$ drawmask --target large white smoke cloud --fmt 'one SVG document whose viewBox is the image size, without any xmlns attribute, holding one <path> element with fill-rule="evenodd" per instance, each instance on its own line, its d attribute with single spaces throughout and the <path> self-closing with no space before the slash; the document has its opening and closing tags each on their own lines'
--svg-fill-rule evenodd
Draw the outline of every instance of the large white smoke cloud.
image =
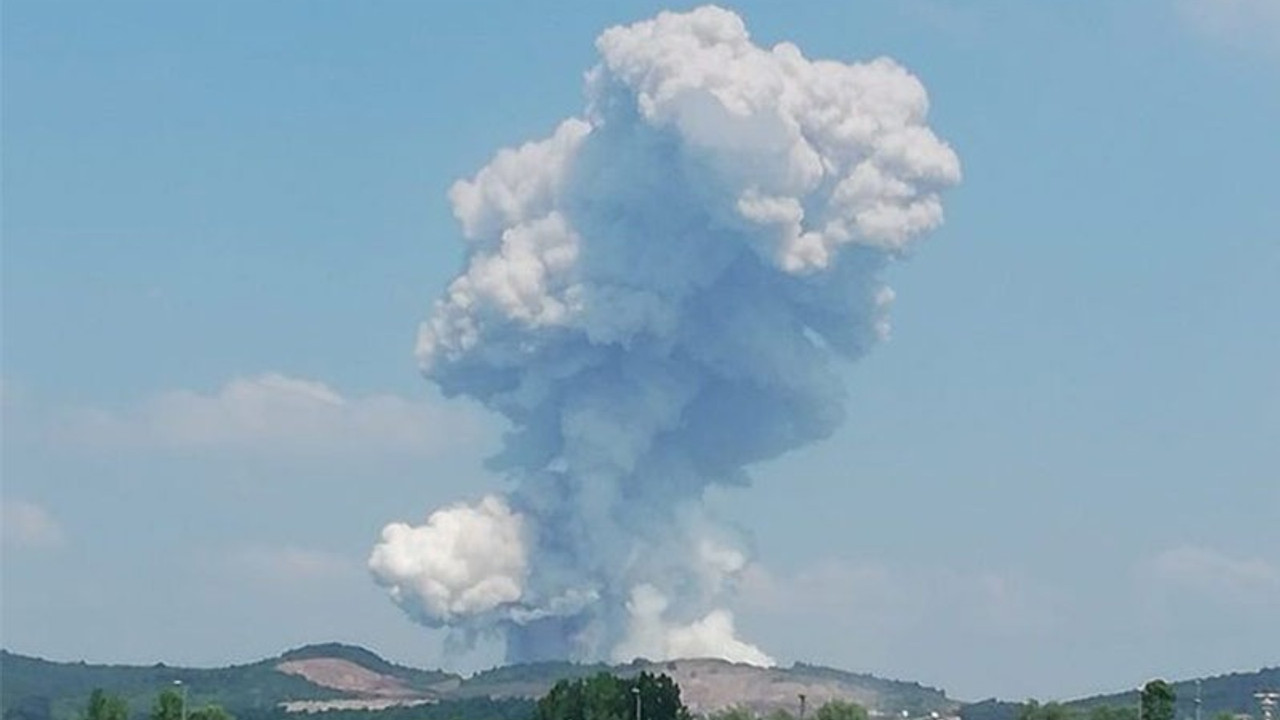
<svg viewBox="0 0 1280 720">
<path fill-rule="evenodd" d="M 510 420 L 503 450 L 490 464 L 515 482 L 509 495 L 436 512 L 423 527 L 388 525 L 369 566 L 409 614 L 428 625 L 450 627 L 466 638 L 493 631 L 505 638 L 509 660 L 708 656 L 769 665 L 766 653 L 738 638 L 725 602 L 747 561 L 731 536 L 699 515 L 696 504 L 708 484 L 746 482 L 746 466 L 826 436 L 842 421 L 843 393 L 833 362 L 856 358 L 884 334 L 890 292 L 878 278 L 882 267 L 943 219 L 938 192 L 960 179 L 958 158 L 925 124 L 928 96 L 916 78 L 887 58 L 860 65 L 808 60 L 790 43 L 765 49 L 752 44 L 739 16 L 718 7 L 706 7 L 607 30 L 596 42 L 602 61 L 587 77 L 585 115 L 565 120 L 548 139 L 501 152 L 471 180 L 457 182 L 449 195 L 468 242 L 468 261 L 421 329 L 417 351 L 425 374 L 449 394 L 470 396 Z"/>
<path fill-rule="evenodd" d="M 383 529 L 381 542 L 370 557 L 369 565 L 377 578 L 389 587 L 393 599 L 428 625 L 440 625 L 484 613 L 520 599 L 528 565 L 521 518 L 513 513 L 501 497 L 487 496 L 474 506 L 459 505 L 435 511 L 423 526 L 416 527 L 394 522 Z"/>
</svg>

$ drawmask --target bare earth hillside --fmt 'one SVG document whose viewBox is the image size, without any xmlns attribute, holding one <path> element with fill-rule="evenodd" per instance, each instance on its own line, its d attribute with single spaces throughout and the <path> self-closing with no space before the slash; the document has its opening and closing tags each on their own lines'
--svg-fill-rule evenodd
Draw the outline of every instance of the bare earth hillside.
<svg viewBox="0 0 1280 720">
<path fill-rule="evenodd" d="M 335 658 L 316 658 L 312 659 L 283 661 L 275 666 L 278 671 L 288 674 L 300 676 L 317 685 L 362 696 L 382 698 L 409 698 L 420 697 L 422 693 L 409 688 L 398 678 L 373 671 L 348 660 Z"/>
<path fill-rule="evenodd" d="M 664 664 L 659 668 L 672 677 L 680 687 L 684 701 L 694 713 L 705 713 L 734 706 L 746 707 L 763 716 L 774 710 L 783 709 L 797 714 L 800 694 L 805 694 L 808 706 L 814 709 L 833 699 L 852 701 L 869 708 L 881 708 L 881 695 L 870 687 L 845 680 L 806 676 L 787 670 L 764 669 L 746 665 L 739 665 L 717 660 L 683 660 Z"/>
<path fill-rule="evenodd" d="M 788 668 L 765 668 L 713 659 L 692 659 L 663 662 L 638 661 L 622 666 L 585 666 L 560 663 L 506 667 L 479 674 L 464 681 L 452 695 L 460 697 L 509 697 L 536 698 L 545 694 L 557 680 L 607 671 L 627 678 L 643 672 L 668 674 L 680 687 L 683 700 L 696 715 L 734 707 L 744 707 L 763 715 L 775 710 L 785 710 L 796 716 L 799 710 L 799 695 L 805 694 L 807 707 L 815 710 L 830 699 L 858 702 L 876 715 L 898 715 L 905 710 L 914 718 L 931 713 L 950 714 L 959 706 L 939 690 L 912 683 L 893 681 L 826 668 L 798 664 Z"/>
</svg>

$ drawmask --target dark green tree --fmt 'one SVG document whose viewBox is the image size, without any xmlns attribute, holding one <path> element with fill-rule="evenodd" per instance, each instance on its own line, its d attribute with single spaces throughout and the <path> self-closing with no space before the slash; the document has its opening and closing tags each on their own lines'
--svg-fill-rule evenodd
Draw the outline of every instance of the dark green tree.
<svg viewBox="0 0 1280 720">
<path fill-rule="evenodd" d="M 1101 705 L 1091 709 L 1088 716 L 1088 720 L 1137 720 L 1137 709 L 1131 706 L 1121 706 Z"/>
<path fill-rule="evenodd" d="M 83 717 L 87 720 L 102 720 L 105 711 L 106 699 L 106 692 L 101 688 L 95 688 L 90 694 Z"/>
<path fill-rule="evenodd" d="M 188 713 L 188 720 L 234 720 L 236 718 L 219 705 L 215 704 L 210 704 L 194 709 Z"/>
<path fill-rule="evenodd" d="M 150 713 L 150 720 L 182 720 L 184 701 L 184 695 L 179 691 L 172 688 L 166 688 L 157 696 Z"/>
<path fill-rule="evenodd" d="M 680 687 L 666 674 L 655 675 L 643 671 L 635 680 L 633 687 L 639 689 L 643 720 L 691 720 L 691 715 L 682 701 Z"/>
<path fill-rule="evenodd" d="M 680 698 L 679 687 L 667 676 L 642 673 L 635 679 L 622 679 L 606 673 L 600 673 L 591 677 L 557 682 L 547 694 L 538 701 L 533 720 L 636 720 L 637 706 L 642 720 L 690 720 L 690 715 Z"/>
<path fill-rule="evenodd" d="M 1018 714 L 1018 720 L 1075 720 L 1077 714 L 1069 708 L 1057 702 L 1051 702 L 1041 705 L 1037 700 L 1029 700 L 1020 707 Z"/>
<path fill-rule="evenodd" d="M 619 679 L 606 673 L 600 673 L 584 681 L 582 687 L 582 713 L 580 717 L 584 720 L 633 720 L 630 700 L 629 687 Z M 572 720 L 572 718 L 561 718 L 560 720 Z"/>
<path fill-rule="evenodd" d="M 1175 714 L 1176 693 L 1171 685 L 1160 678 L 1149 682 L 1144 686 L 1141 692 L 1141 713 L 1140 720 L 1174 720 Z"/>
<path fill-rule="evenodd" d="M 109 695 L 102 688 L 97 688 L 92 691 L 83 716 L 84 720 L 128 720 L 129 713 L 127 703 L 123 698 L 115 695 Z"/>
<path fill-rule="evenodd" d="M 859 704 L 836 699 L 829 701 L 821 706 L 816 713 L 817 720 L 869 720 L 869 715 L 867 710 Z"/>
</svg>

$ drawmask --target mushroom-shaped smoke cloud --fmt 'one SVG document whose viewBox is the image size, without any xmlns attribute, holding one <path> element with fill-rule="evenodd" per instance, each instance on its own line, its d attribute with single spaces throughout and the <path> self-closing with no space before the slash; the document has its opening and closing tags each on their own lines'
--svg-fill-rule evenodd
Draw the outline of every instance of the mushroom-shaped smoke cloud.
<svg viewBox="0 0 1280 720">
<path fill-rule="evenodd" d="M 878 278 L 882 267 L 943 219 L 938 192 L 960 180 L 958 157 L 926 127 L 926 91 L 915 78 L 888 58 L 857 65 L 808 60 L 790 43 L 764 49 L 753 44 L 737 14 L 706 7 L 607 30 L 596 40 L 602 62 L 587 75 L 587 112 L 563 122 L 549 138 L 500 153 L 471 180 L 457 182 L 449 196 L 468 242 L 468 262 L 422 327 L 417 350 L 425 374 L 448 394 L 470 396 L 506 417 L 512 427 L 492 465 L 515 483 L 509 495 L 436 511 L 421 528 L 390 524 L 369 561 L 373 575 L 411 616 L 429 626 L 448 626 L 463 638 L 498 632 L 512 661 L 558 658 L 584 660 L 708 656 L 769 665 L 767 654 L 736 637 L 733 617 L 722 605 L 747 560 L 727 532 L 715 529 L 696 509 L 708 484 L 746 482 L 746 466 L 827 436 L 842 421 L 843 395 L 833 363 L 858 357 L 884 333 L 890 292 Z"/>
</svg>

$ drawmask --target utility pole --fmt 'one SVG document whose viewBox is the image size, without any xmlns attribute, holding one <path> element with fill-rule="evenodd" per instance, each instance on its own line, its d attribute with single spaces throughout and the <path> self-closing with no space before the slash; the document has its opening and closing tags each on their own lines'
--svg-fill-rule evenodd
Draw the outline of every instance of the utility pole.
<svg viewBox="0 0 1280 720">
<path fill-rule="evenodd" d="M 1202 720 L 1202 681 L 1198 678 L 1195 683 L 1196 685 L 1195 712 L 1195 720 Z"/>
<path fill-rule="evenodd" d="M 1254 694 L 1254 697 L 1258 700 L 1262 710 L 1263 716 L 1263 720 L 1274 720 L 1275 709 L 1280 702 L 1280 692 L 1272 691 L 1262 691 Z"/>
<path fill-rule="evenodd" d="M 181 689 L 181 707 L 180 714 L 181 720 L 187 720 L 187 686 L 180 680 L 174 680 L 173 682 L 175 686 L 179 686 Z"/>
</svg>

